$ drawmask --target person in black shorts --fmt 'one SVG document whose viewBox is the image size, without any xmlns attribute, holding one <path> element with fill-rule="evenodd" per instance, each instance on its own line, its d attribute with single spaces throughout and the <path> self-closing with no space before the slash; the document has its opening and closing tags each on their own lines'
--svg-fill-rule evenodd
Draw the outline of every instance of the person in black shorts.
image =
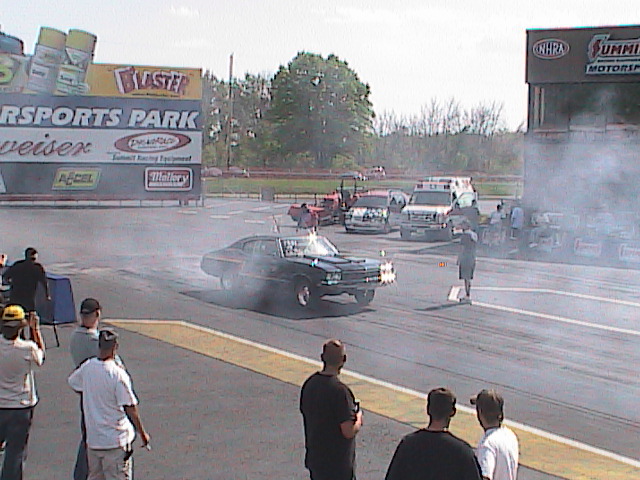
<svg viewBox="0 0 640 480">
<path fill-rule="evenodd" d="M 460 237 L 460 241 L 462 248 L 458 256 L 459 274 L 459 279 L 463 280 L 464 282 L 466 296 L 464 299 L 465 302 L 470 302 L 471 281 L 473 278 L 476 262 L 476 250 L 478 238 L 477 234 L 472 230 L 469 222 L 465 220 L 461 223 L 462 233 Z"/>
<path fill-rule="evenodd" d="M 450 419 L 456 414 L 456 398 L 452 391 L 443 387 L 431 390 L 428 395 L 427 406 L 429 421 L 427 428 L 420 429 L 402 438 L 393 456 L 384 480 L 481 480 L 481 473 L 474 452 L 469 444 L 449 432 Z"/>
<path fill-rule="evenodd" d="M 321 358 L 324 365 L 322 370 L 311 375 L 302 386 L 300 401 L 300 408 L 303 418 L 305 437 L 305 467 L 309 470 L 311 480 L 355 480 L 355 438 L 362 425 L 362 413 L 352 391 L 337 378 L 346 360 L 345 348 L 341 341 L 332 339 L 324 343 Z"/>
<path fill-rule="evenodd" d="M 16 262 L 7 269 L 3 276 L 6 283 L 10 285 L 10 300 L 12 304 L 16 304 L 22 306 L 25 312 L 28 312 L 30 317 L 35 314 L 35 297 L 38 284 L 40 284 L 44 287 L 47 300 L 51 299 L 45 271 L 41 264 L 37 262 L 37 257 L 38 253 L 35 248 L 30 247 L 25 250 L 25 258 Z"/>
</svg>

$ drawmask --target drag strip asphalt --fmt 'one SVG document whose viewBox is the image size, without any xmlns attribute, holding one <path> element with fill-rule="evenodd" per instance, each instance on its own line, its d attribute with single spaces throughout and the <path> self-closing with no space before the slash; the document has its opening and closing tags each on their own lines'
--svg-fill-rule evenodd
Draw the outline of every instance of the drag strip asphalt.
<svg viewBox="0 0 640 480">
<path fill-rule="evenodd" d="M 321 363 L 304 357 L 201 326 L 181 321 L 108 319 L 114 326 L 220 360 L 292 385 L 300 386 L 309 374 L 310 366 L 318 367 Z M 521 452 L 520 465 L 551 475 L 572 480 L 590 478 L 627 479 L 640 477 L 640 462 L 635 460 L 518 423 L 506 421 L 507 425 L 515 431 L 519 438 Z M 424 408 L 426 393 L 401 387 L 344 369 L 341 378 L 355 390 L 366 410 L 418 428 L 424 425 Z M 458 404 L 458 413 L 452 422 L 451 431 L 474 445 L 481 433 L 473 408 Z"/>
</svg>

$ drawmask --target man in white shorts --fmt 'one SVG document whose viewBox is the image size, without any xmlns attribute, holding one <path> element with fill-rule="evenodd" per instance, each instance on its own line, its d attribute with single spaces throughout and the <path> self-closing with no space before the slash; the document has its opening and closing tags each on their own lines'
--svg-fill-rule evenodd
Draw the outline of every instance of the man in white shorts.
<svg viewBox="0 0 640 480">
<path fill-rule="evenodd" d="M 133 478 L 132 447 L 136 432 L 140 435 L 143 446 L 147 446 L 150 439 L 142 424 L 137 407 L 138 401 L 133 391 L 130 378 L 125 369 L 116 363 L 115 359 L 118 342 L 118 334 L 111 330 L 102 330 L 99 334 L 99 356 L 87 360 L 71 374 L 68 380 L 70 386 L 77 392 L 82 393 L 82 404 L 86 427 L 86 437 L 89 472 L 89 480 L 129 480 Z"/>
</svg>

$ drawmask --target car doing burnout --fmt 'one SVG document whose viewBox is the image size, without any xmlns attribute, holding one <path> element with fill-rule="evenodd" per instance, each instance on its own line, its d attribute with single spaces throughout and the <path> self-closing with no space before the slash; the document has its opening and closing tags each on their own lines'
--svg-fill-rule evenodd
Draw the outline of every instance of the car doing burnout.
<svg viewBox="0 0 640 480">
<path fill-rule="evenodd" d="M 222 289 L 237 293 L 249 291 L 260 293 L 263 299 L 272 297 L 274 292 L 281 293 L 301 307 L 310 307 L 325 295 L 338 295 L 346 293 L 354 296 L 359 305 L 367 305 L 372 301 L 376 288 L 393 283 L 396 277 L 393 264 L 386 259 L 353 258 L 341 255 L 336 247 L 325 237 L 311 234 L 298 236 L 275 235 L 250 237 L 239 240 L 226 248 L 208 253 L 202 258 L 201 267 L 205 273 L 219 278 Z"/>
</svg>

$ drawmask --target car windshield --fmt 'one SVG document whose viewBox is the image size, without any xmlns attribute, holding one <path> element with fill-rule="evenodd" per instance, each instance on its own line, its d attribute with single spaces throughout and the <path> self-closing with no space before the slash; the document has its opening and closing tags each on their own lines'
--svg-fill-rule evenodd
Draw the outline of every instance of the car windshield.
<svg viewBox="0 0 640 480">
<path fill-rule="evenodd" d="M 451 197 L 449 192 L 427 191 L 414 192 L 411 198 L 410 204 L 421 205 L 451 205 Z"/>
<path fill-rule="evenodd" d="M 306 236 L 284 237 L 279 240 L 285 257 L 320 256 L 335 256 L 339 254 L 338 250 L 329 240 L 324 237 L 311 234 Z"/>
<path fill-rule="evenodd" d="M 469 192 L 465 192 L 460 195 L 457 202 L 459 207 L 461 208 L 470 207 L 473 205 L 473 201 L 475 200 L 475 196 L 474 194 Z"/>
<path fill-rule="evenodd" d="M 381 208 L 386 207 L 387 203 L 387 198 L 380 196 L 364 196 L 359 198 L 354 204 L 353 207 L 374 207 Z"/>
</svg>

